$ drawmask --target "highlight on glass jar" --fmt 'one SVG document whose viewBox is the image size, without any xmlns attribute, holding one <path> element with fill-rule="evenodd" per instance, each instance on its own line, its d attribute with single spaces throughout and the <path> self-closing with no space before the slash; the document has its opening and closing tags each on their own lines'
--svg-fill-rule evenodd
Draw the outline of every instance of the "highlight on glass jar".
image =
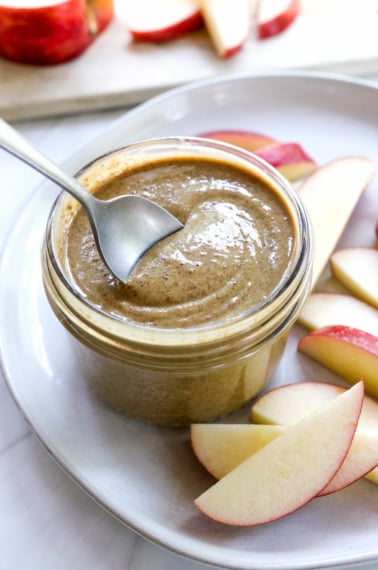
<svg viewBox="0 0 378 570">
<path fill-rule="evenodd" d="M 52 309 L 68 331 L 72 344 L 72 353 L 84 378 L 103 401 L 115 410 L 144 421 L 173 425 L 214 420 L 238 409 L 262 390 L 282 353 L 290 330 L 308 294 L 311 282 L 312 240 L 307 216 L 296 193 L 282 176 L 263 161 L 243 150 L 215 141 L 184 137 L 144 141 L 116 150 L 86 166 L 78 175 L 82 184 L 99 199 L 108 199 L 122 194 L 141 195 L 164 207 L 184 224 L 184 228 L 154 245 L 141 259 L 125 283 L 120 282 L 107 269 L 98 253 L 85 212 L 74 199 L 62 193 L 50 213 L 42 255 L 44 287 Z"/>
</svg>

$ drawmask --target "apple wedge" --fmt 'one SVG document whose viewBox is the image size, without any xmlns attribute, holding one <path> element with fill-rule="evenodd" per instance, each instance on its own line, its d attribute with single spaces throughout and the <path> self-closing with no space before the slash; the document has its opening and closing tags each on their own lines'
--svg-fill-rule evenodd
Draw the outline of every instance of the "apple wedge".
<svg viewBox="0 0 378 570">
<path fill-rule="evenodd" d="M 220 479 L 249 457 L 271 441 L 285 432 L 288 426 L 257 424 L 192 424 L 191 429 L 191 441 L 193 450 L 199 461 L 214 478 Z M 320 492 L 321 496 L 338 491 L 350 485 L 374 469 L 378 464 L 378 431 L 370 430 L 363 430 L 357 427 L 352 443 L 345 460 L 336 474 L 325 488 Z"/>
<path fill-rule="evenodd" d="M 322 496 L 333 493 L 343 489 L 365 476 L 378 466 L 378 432 L 374 431 L 367 431 L 357 428 L 352 443 L 345 460 L 336 474 L 327 485 L 318 495 Z"/>
<path fill-rule="evenodd" d="M 197 0 L 138 0 L 133 2 L 126 2 L 120 7 L 119 12 L 131 35 L 134 40 L 139 41 L 161 42 L 171 40 L 202 27 L 204 22 L 202 16 Z"/>
<path fill-rule="evenodd" d="M 264 523 L 278 519 L 300 508 L 321 492 L 338 471 L 348 453 L 357 425 L 363 399 L 363 384 L 360 382 L 310 415 L 293 426 L 238 466 L 195 500 L 195 504 L 202 513 L 216 521 L 235 526 L 250 526 Z"/>
<path fill-rule="evenodd" d="M 237 146 L 246 150 L 253 152 L 265 146 L 267 146 L 277 142 L 277 141 L 265 135 L 251 131 L 237 130 L 220 130 L 218 131 L 211 131 L 202 133 L 196 136 L 216 140 Z"/>
<path fill-rule="evenodd" d="M 249 0 L 210 0 L 198 0 L 207 29 L 213 44 L 218 55 L 222 58 L 226 58 L 230 57 L 239 51 L 242 47 L 247 38 L 250 26 L 251 18 Z"/>
<path fill-rule="evenodd" d="M 303 419 L 308 415 L 321 407 L 345 391 L 345 387 L 330 383 L 309 381 L 288 384 L 278 387 L 266 392 L 255 401 L 251 408 L 251 421 L 260 424 L 292 425 Z M 365 395 L 359 422 L 359 428 L 378 432 L 378 403 L 371 398 Z"/>
<path fill-rule="evenodd" d="M 113 18 L 113 0 L 1 0 L 0 11 L 0 56 L 22 63 L 41 65 L 46 65 L 62 63 L 74 58 L 81 54 L 105 28 Z"/>
<path fill-rule="evenodd" d="M 331 269 L 334 275 L 359 298 L 378 308 L 378 250 L 370 248 L 355 247 L 336 251 L 331 257 L 330 261 Z"/>
<path fill-rule="evenodd" d="M 257 15 L 257 34 L 260 39 L 268 38 L 280 34 L 290 26 L 294 22 L 298 15 L 300 10 L 300 0 L 260 0 Z"/>
<path fill-rule="evenodd" d="M 335 160 L 319 168 L 300 185 L 298 192 L 308 212 L 312 224 L 315 241 L 315 248 L 313 270 L 313 285 L 316 283 L 338 241 L 362 193 L 373 176 L 375 166 L 371 160 L 361 157 L 344 157 Z"/>
<path fill-rule="evenodd" d="M 324 405 L 345 391 L 344 387 L 333 384 L 318 382 L 299 382 L 301 383 L 290 384 L 271 390 L 262 395 L 253 405 L 251 411 L 251 420 L 256 423 L 286 425 L 293 425 Z M 378 403 L 365 395 L 361 413 L 355 437 L 362 431 L 370 433 L 374 437 L 378 435 Z M 365 475 L 366 479 L 378 485 L 378 467 L 374 469 Z M 361 476 L 366 468 L 362 462 L 359 465 Z M 350 451 L 358 452 L 358 446 L 354 445 Z M 352 455 L 351 461 L 355 462 Z M 347 459 L 343 466 L 347 464 Z"/>
<path fill-rule="evenodd" d="M 366 303 L 352 296 L 342 294 L 317 292 L 311 294 L 306 301 L 297 319 L 297 323 L 311 330 L 319 329 L 327 326 L 336 325 L 343 325 L 363 330 L 372 334 L 378 336 L 378 311 Z"/>
<path fill-rule="evenodd" d="M 275 143 L 256 150 L 255 154 L 277 169 L 291 182 L 304 178 L 316 171 L 318 167 L 316 163 L 304 150 L 298 143 Z"/>
<path fill-rule="evenodd" d="M 287 428 L 283 426 L 273 425 L 229 424 L 208 424 L 192 424 L 190 427 L 190 435 L 192 448 L 198 460 L 211 475 L 216 479 L 220 479 L 253 454 L 277 437 L 283 434 Z"/>
<path fill-rule="evenodd" d="M 361 377 L 364 382 L 366 392 L 378 399 L 378 337 L 355 328 L 335 325 L 316 330 L 302 337 L 298 345 L 298 350 L 334 372 L 352 384 L 356 383 Z"/>
</svg>

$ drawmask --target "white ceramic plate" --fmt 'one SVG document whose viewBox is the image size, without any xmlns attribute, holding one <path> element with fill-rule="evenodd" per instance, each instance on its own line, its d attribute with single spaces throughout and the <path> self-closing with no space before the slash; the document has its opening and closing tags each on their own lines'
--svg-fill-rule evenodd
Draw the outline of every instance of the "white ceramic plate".
<svg viewBox="0 0 378 570">
<path fill-rule="evenodd" d="M 317 500 L 282 520 L 251 529 L 230 528 L 208 521 L 194 508 L 192 501 L 212 482 L 192 456 L 186 429 L 165 429 L 134 422 L 107 409 L 89 393 L 75 366 L 65 332 L 50 311 L 42 289 L 39 252 L 47 215 L 52 202 L 51 192 L 42 188 L 33 195 L 8 242 L 0 267 L 0 343 L 3 368 L 15 400 L 35 432 L 60 465 L 99 503 L 134 530 L 177 553 L 204 562 L 228 568 L 264 570 L 317 568 L 378 560 L 378 488 L 364 480 L 335 495 Z M 299 141 L 319 163 L 347 154 L 360 154 L 378 160 L 378 90 L 370 85 L 327 76 L 299 73 L 221 78 L 179 89 L 156 98 L 124 116 L 65 165 L 73 172 L 97 155 L 128 142 L 154 136 L 192 134 L 220 128 L 245 128 L 269 134 L 277 139 Z M 377 184 L 376 178 L 360 203 L 342 240 L 342 244 L 373 245 L 373 228 L 378 211 Z M 307 379 L 335 379 L 330 373 L 295 352 L 298 331 L 294 331 L 283 360 L 272 380 L 273 385 Z M 247 418 L 247 410 L 243 410 L 231 419 Z"/>
</svg>

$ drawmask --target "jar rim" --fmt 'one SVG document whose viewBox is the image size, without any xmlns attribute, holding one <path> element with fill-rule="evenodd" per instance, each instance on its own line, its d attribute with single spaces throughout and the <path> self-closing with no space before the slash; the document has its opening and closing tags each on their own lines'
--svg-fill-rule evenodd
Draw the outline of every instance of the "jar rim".
<svg viewBox="0 0 378 570">
<path fill-rule="evenodd" d="M 297 235 L 296 255 L 291 259 L 287 269 L 279 282 L 267 297 L 243 313 L 226 319 L 189 327 L 158 327 L 129 321 L 118 315 L 107 312 L 87 299 L 73 281 L 68 278 L 62 267 L 55 249 L 54 236 L 54 223 L 59 213 L 59 209 L 66 193 L 62 191 L 54 202 L 48 218 L 45 237 L 45 250 L 54 272 L 72 298 L 77 300 L 86 309 L 86 318 L 102 324 L 99 329 L 104 328 L 114 335 L 142 344 L 157 344 L 167 346 L 185 346 L 200 342 L 206 344 L 218 339 L 221 335 L 222 339 L 234 336 L 261 325 L 266 320 L 273 309 L 292 297 L 298 289 L 297 284 L 311 271 L 312 261 L 312 240 L 310 223 L 305 209 L 298 194 L 291 185 L 280 173 L 264 160 L 248 151 L 227 143 L 198 137 L 177 136 L 148 139 L 115 149 L 99 157 L 82 167 L 75 177 L 79 177 L 90 168 L 123 152 L 145 152 L 146 148 L 157 149 L 171 145 L 171 151 L 179 149 L 186 152 L 181 156 L 189 157 L 191 151 L 203 149 L 219 152 L 228 160 L 233 157 L 250 170 L 256 172 L 268 185 L 273 187 L 285 201 L 285 205 L 290 212 Z"/>
</svg>

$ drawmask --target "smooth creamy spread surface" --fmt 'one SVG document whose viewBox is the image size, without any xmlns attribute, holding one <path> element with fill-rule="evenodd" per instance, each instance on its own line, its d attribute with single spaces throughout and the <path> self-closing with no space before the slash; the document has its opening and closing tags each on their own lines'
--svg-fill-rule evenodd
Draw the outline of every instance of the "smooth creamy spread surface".
<svg viewBox="0 0 378 570">
<path fill-rule="evenodd" d="M 185 224 L 184 229 L 170 236 L 152 248 L 141 260 L 126 283 L 119 282 L 107 269 L 98 254 L 86 215 L 81 209 L 73 219 L 66 237 L 66 256 L 72 281 L 91 302 L 106 311 L 129 321 L 157 327 L 191 327 L 226 320 L 240 315 L 268 297 L 282 279 L 289 264 L 294 244 L 294 229 L 290 213 L 281 199 L 265 182 L 247 172 L 224 163 L 205 159 L 181 158 L 156 162 L 114 179 L 98 189 L 96 196 L 104 200 L 122 194 L 139 194 L 165 207 Z"/>
</svg>

